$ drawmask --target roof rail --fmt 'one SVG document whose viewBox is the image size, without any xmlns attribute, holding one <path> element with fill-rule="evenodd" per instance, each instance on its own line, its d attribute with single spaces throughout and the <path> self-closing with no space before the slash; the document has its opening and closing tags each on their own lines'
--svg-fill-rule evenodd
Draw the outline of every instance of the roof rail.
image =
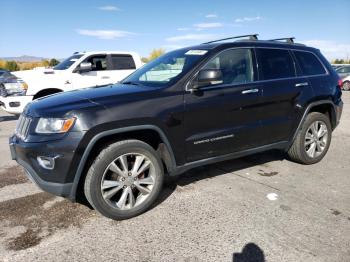
<svg viewBox="0 0 350 262">
<path fill-rule="evenodd" d="M 294 41 L 295 37 L 285 37 L 287 38 L 283 38 L 271 39 L 267 41 L 281 41 L 285 40 L 287 43 L 294 44 Z"/>
<path fill-rule="evenodd" d="M 209 44 L 217 42 L 219 42 L 227 40 L 236 39 L 240 38 L 249 37 L 249 40 L 258 40 L 258 34 L 250 34 L 248 35 L 243 35 L 237 36 L 221 39 L 211 41 L 203 43 L 201 44 Z"/>
</svg>

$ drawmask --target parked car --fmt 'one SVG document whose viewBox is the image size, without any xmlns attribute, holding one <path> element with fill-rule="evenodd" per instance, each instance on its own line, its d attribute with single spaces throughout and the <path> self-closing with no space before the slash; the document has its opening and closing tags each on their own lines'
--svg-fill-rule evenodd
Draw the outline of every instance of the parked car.
<svg viewBox="0 0 350 262">
<path fill-rule="evenodd" d="M 343 106 L 339 77 L 318 49 L 295 43 L 290 39 L 286 42 L 257 40 L 257 35 L 252 35 L 246 40 L 227 42 L 216 41 L 172 51 L 145 65 L 118 84 L 63 93 L 35 100 L 26 107 L 18 122 L 15 133 L 9 140 L 12 158 L 24 167 L 29 177 L 45 191 L 77 201 L 84 197 L 100 214 L 113 219 L 126 219 L 140 214 L 145 211 L 155 202 L 162 188 L 164 178 L 179 175 L 192 168 L 277 148 L 288 153 L 290 159 L 303 164 L 313 164 L 319 162 L 326 154 L 330 145 L 333 131 L 339 123 Z"/>
<path fill-rule="evenodd" d="M 28 89 L 27 88 L 27 84 L 21 79 L 15 76 L 10 72 L 6 70 L 0 69 L 0 96 L 5 97 L 10 95 L 12 96 L 23 95 L 24 90 Z M 0 106 L 2 105 L 0 101 Z"/>
<path fill-rule="evenodd" d="M 344 65 L 336 69 L 336 71 L 338 74 L 342 79 L 350 75 L 350 65 Z"/>
<path fill-rule="evenodd" d="M 99 86 L 115 83 L 123 79 L 133 72 L 138 68 L 142 66 L 141 58 L 137 53 L 131 52 L 101 51 L 88 52 L 75 53 L 70 57 L 63 61 L 52 69 L 29 70 L 23 71 L 13 72 L 14 75 L 24 80 L 27 84 L 29 88 L 21 90 L 23 94 L 14 96 L 10 95 L 6 96 L 0 96 L 0 100 L 1 108 L 9 113 L 16 114 L 20 114 L 28 103 L 35 99 L 64 91 L 68 91 L 83 88 Z"/>
<path fill-rule="evenodd" d="M 343 82 L 342 89 L 345 91 L 349 91 L 350 89 L 350 75 L 349 75 L 342 80 Z"/>
<path fill-rule="evenodd" d="M 343 67 L 341 66 L 345 66 L 342 64 L 333 64 L 331 65 L 334 70 L 338 70 L 336 69 Z"/>
</svg>

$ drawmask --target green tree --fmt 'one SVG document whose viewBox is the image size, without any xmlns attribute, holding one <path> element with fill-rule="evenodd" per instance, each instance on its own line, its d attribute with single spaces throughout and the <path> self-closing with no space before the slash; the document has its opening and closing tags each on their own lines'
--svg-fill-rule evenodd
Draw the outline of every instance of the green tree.
<svg viewBox="0 0 350 262">
<path fill-rule="evenodd" d="M 165 54 L 165 50 L 163 48 L 159 48 L 157 49 L 153 49 L 150 54 L 148 58 L 148 61 L 152 61 L 153 60 L 164 54 Z"/>
<path fill-rule="evenodd" d="M 145 57 L 142 57 L 141 60 L 143 63 L 148 63 L 149 61 L 149 59 Z"/>
<path fill-rule="evenodd" d="M 45 59 L 41 61 L 42 66 L 44 67 L 48 67 L 49 65 L 49 61 Z"/>
<path fill-rule="evenodd" d="M 53 67 L 60 63 L 57 59 L 53 58 L 51 60 L 50 58 L 49 65 L 51 67 Z"/>
<path fill-rule="evenodd" d="M 6 69 L 10 71 L 19 71 L 20 69 L 19 65 L 14 61 L 7 61 L 5 65 L 5 69 Z"/>
</svg>

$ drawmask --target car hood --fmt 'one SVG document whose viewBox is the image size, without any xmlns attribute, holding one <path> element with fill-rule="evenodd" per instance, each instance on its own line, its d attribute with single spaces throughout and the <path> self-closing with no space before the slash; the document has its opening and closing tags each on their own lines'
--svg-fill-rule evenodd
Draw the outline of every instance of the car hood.
<svg viewBox="0 0 350 262">
<path fill-rule="evenodd" d="M 35 100 L 25 109 L 25 113 L 34 117 L 43 117 L 47 116 L 52 117 L 62 117 L 73 112 L 81 112 L 88 109 L 91 110 L 91 107 L 103 107 L 108 110 L 109 103 L 115 104 L 119 102 L 121 103 L 141 99 L 147 92 L 154 90 L 154 88 L 142 86 L 115 84 L 117 85 L 112 85 L 89 88 L 65 92 L 55 94 Z"/>
<path fill-rule="evenodd" d="M 28 84 L 29 88 L 33 86 L 33 87 L 38 86 L 45 86 L 48 88 L 52 87 L 50 86 L 51 84 L 54 88 L 60 80 L 64 79 L 64 75 L 68 73 L 64 70 L 43 69 L 39 69 L 28 70 L 12 72 L 15 76 L 21 79 Z"/>
</svg>

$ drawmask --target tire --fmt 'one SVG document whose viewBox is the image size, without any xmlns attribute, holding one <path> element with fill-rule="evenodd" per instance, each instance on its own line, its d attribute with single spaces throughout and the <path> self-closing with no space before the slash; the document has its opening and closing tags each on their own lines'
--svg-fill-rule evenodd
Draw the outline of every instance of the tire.
<svg viewBox="0 0 350 262">
<path fill-rule="evenodd" d="M 347 81 L 343 83 L 342 89 L 345 91 L 349 91 L 350 89 L 350 82 L 348 81 Z"/>
<path fill-rule="evenodd" d="M 138 140 L 124 140 L 110 145 L 100 152 L 89 169 L 84 182 L 84 192 L 87 199 L 94 209 L 104 216 L 116 220 L 122 220 L 137 216 L 149 209 L 161 192 L 164 178 L 163 166 L 160 158 L 156 152 L 150 145 Z"/>
<path fill-rule="evenodd" d="M 294 161 L 303 164 L 314 164 L 322 160 L 329 148 L 331 141 L 332 133 L 332 129 L 330 121 L 328 116 L 324 114 L 317 112 L 313 112 L 308 114 L 306 118 L 293 143 L 288 152 L 289 157 Z M 328 128 L 327 129 L 327 133 L 318 140 L 317 135 L 314 135 L 312 125 L 317 126 L 324 131 L 324 127 Z M 314 132 L 317 134 L 322 134 L 322 132 Z M 311 156 L 314 150 L 314 157 Z M 324 125 L 323 130 L 321 127 L 321 125 Z"/>
</svg>

